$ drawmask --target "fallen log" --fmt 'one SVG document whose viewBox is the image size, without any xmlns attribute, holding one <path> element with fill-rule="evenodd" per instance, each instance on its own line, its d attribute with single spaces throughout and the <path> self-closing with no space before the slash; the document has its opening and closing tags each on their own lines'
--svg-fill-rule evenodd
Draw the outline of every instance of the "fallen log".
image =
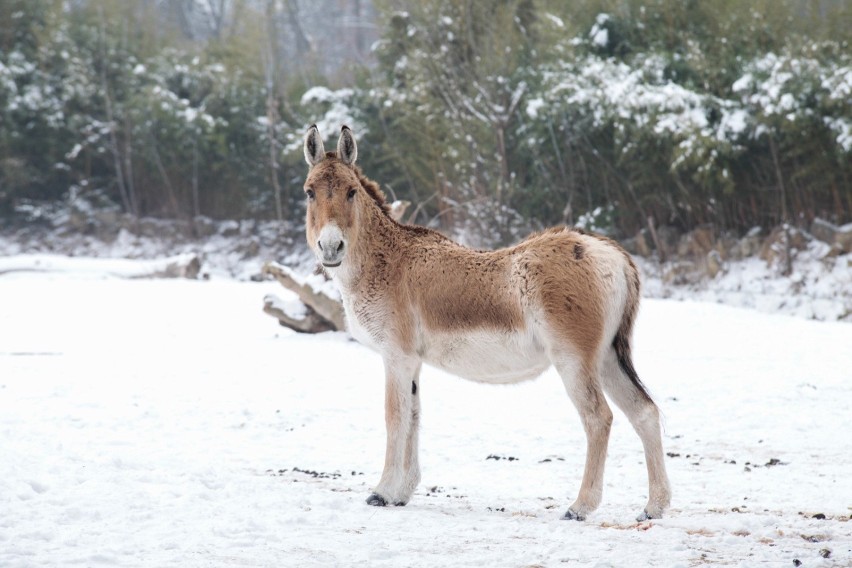
<svg viewBox="0 0 852 568">
<path fill-rule="evenodd" d="M 396 200 L 390 204 L 390 210 L 389 212 L 391 217 L 398 222 L 403 223 L 403 217 L 406 211 L 411 204 L 411 202 L 406 200 Z"/>
<path fill-rule="evenodd" d="M 281 325 L 302 333 L 317 333 L 334 330 L 333 324 L 318 314 L 311 308 L 300 301 L 295 299 L 288 302 L 281 299 L 274 295 L 270 294 L 264 297 L 264 312 L 278 319 Z"/>
<path fill-rule="evenodd" d="M 344 312 L 339 295 L 331 283 L 325 280 L 323 275 L 315 275 L 307 277 L 300 276 L 288 267 L 274 262 L 268 262 L 263 266 L 262 273 L 271 275 L 285 288 L 296 293 L 302 303 L 319 317 L 327 321 L 333 330 L 345 330 Z M 283 325 L 287 325 L 286 319 L 278 318 Z M 292 328 L 301 331 L 295 327 Z"/>
</svg>

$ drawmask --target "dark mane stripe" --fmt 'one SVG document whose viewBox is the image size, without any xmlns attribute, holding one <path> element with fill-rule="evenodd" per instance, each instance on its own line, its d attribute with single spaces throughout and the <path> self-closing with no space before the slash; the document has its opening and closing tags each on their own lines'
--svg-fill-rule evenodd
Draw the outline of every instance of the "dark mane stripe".
<svg viewBox="0 0 852 568">
<path fill-rule="evenodd" d="M 356 164 L 353 168 L 363 189 L 369 195 L 385 216 L 398 226 L 411 233 L 419 235 L 430 235 L 440 240 L 449 241 L 450 239 L 441 233 L 432 229 L 418 225 L 411 225 L 399 222 L 390 215 L 390 206 L 387 201 L 386 197 L 379 184 L 365 176 L 360 168 Z M 337 157 L 336 152 L 326 152 L 326 157 L 333 158 Z"/>
<path fill-rule="evenodd" d="M 441 233 L 432 229 L 418 225 L 411 225 L 397 221 L 390 214 L 390 207 L 383 192 L 378 183 L 366 177 L 356 165 L 355 171 L 361 184 L 364 189 L 376 203 L 384 214 L 389 219 L 396 225 L 413 234 L 422 236 L 429 235 L 439 240 L 448 241 L 451 240 Z"/>
<path fill-rule="evenodd" d="M 386 198 L 378 183 L 366 177 L 363 173 L 360 168 L 356 166 L 354 169 L 357 176 L 362 187 L 367 193 L 376 203 L 380 207 L 384 214 L 390 217 L 390 207 L 386 200 Z"/>
</svg>

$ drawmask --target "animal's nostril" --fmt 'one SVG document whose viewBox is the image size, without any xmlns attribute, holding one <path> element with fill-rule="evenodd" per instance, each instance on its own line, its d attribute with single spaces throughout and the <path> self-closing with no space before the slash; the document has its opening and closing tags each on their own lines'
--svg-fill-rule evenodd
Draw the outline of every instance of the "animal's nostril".
<svg viewBox="0 0 852 568">
<path fill-rule="evenodd" d="M 337 252 L 339 253 L 343 250 L 344 246 L 344 242 L 342 240 L 337 247 Z"/>
<path fill-rule="evenodd" d="M 320 250 L 323 250 L 323 245 L 322 247 L 321 241 L 317 241 L 318 246 Z"/>
</svg>

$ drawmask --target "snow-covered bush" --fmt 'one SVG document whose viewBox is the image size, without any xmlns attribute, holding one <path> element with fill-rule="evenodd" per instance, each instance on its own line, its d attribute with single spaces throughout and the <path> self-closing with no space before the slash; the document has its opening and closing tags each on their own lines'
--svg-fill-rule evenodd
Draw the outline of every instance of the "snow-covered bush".
<svg viewBox="0 0 852 568">
<path fill-rule="evenodd" d="M 747 193 L 780 221 L 783 200 L 788 200 L 788 219 L 805 212 L 797 212 L 791 195 L 751 191 L 751 187 L 765 187 L 767 175 L 776 186 L 790 185 L 789 191 L 814 192 L 820 200 L 830 185 L 841 183 L 850 162 L 852 114 L 848 93 L 852 70 L 848 56 L 825 62 L 791 53 L 769 54 L 742 63 L 742 73 L 729 87 L 724 96 L 680 84 L 667 77 L 667 59 L 657 54 L 645 54 L 624 60 L 589 54 L 543 68 L 538 96 L 526 99 L 525 114 L 529 121 L 527 146 L 540 147 L 550 140 L 579 171 L 585 155 L 606 165 L 599 179 L 613 187 L 602 196 L 594 188 L 587 193 L 586 210 L 609 202 L 635 209 L 633 226 L 641 226 L 645 216 L 654 215 L 659 222 L 691 224 L 710 221 L 737 228 L 744 205 L 742 199 Z M 810 177 L 793 182 L 789 156 L 802 157 L 815 166 Z M 542 157 L 551 170 L 566 170 L 558 154 Z"/>
<path fill-rule="evenodd" d="M 268 33 L 256 3 L 246 3 L 238 32 L 209 41 L 178 41 L 158 28 L 165 20 L 135 21 L 137 15 L 165 13 L 167 3 L 137 3 L 0 0 L 0 7 L 14 4 L 9 26 L 0 26 L 0 214 L 8 214 L 20 200 L 60 200 L 73 188 L 106 196 L 131 214 L 172 216 L 259 217 L 301 218 L 302 137 L 306 127 L 316 121 L 329 146 L 345 122 L 354 129 L 362 148 L 358 163 L 393 196 L 411 200 L 416 222 L 434 225 L 483 246 L 508 244 L 533 227 L 562 222 L 586 222 L 593 211 L 607 211 L 606 227 L 616 236 L 631 234 L 649 222 L 688 229 L 709 222 L 726 231 L 807 221 L 815 216 L 848 223 L 852 163 L 852 68 L 848 29 L 838 25 L 850 8 L 839 2 L 818 15 L 798 0 L 754 4 L 712 0 L 695 3 L 587 0 L 572 2 L 430 0 L 375 4 L 381 36 L 367 65 L 325 78 L 319 70 L 304 72 L 320 43 L 302 42 L 301 72 L 274 78 L 268 54 L 253 35 Z"/>
</svg>

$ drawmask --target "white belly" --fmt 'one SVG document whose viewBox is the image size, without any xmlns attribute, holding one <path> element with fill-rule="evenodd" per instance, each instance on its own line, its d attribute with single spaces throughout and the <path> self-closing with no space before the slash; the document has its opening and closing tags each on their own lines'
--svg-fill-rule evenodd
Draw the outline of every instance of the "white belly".
<svg viewBox="0 0 852 568">
<path fill-rule="evenodd" d="M 536 378 L 546 370 L 551 364 L 543 345 L 532 330 L 534 323 L 528 320 L 526 330 L 511 332 L 480 330 L 465 332 L 436 332 L 420 329 L 416 341 L 418 354 L 425 363 L 463 378 L 479 382 L 502 384 L 513 383 Z M 388 328 L 370 329 L 358 320 L 351 299 L 344 295 L 343 302 L 346 315 L 347 330 L 360 343 L 384 355 L 395 348 L 393 338 L 384 335 Z"/>
<path fill-rule="evenodd" d="M 425 362 L 455 375 L 474 381 L 501 384 L 517 382 L 536 378 L 550 366 L 550 362 L 541 344 L 530 331 L 512 332 L 504 332 L 479 330 L 465 333 L 431 333 L 424 341 L 421 354 Z"/>
</svg>

